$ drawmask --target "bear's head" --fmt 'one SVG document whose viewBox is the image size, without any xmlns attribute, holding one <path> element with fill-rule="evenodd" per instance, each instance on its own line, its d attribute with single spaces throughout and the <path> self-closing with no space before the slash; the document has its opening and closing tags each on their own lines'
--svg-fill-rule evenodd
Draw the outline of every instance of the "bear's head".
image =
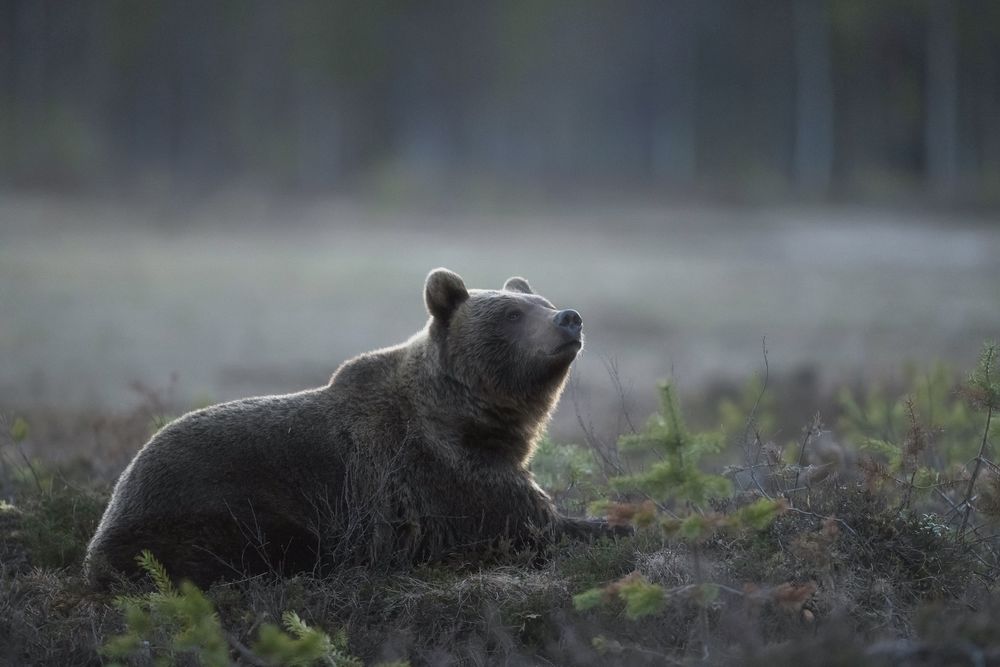
<svg viewBox="0 0 1000 667">
<path fill-rule="evenodd" d="M 583 345 L 582 320 L 576 310 L 558 309 L 546 299 L 533 293 L 526 279 L 518 277 L 509 278 L 500 290 L 467 289 L 460 275 L 440 267 L 429 274 L 425 286 L 425 302 L 431 317 L 428 330 L 430 340 L 443 371 L 477 394 L 487 396 L 501 403 L 535 402 L 548 403 L 557 399 L 572 363 Z"/>
</svg>

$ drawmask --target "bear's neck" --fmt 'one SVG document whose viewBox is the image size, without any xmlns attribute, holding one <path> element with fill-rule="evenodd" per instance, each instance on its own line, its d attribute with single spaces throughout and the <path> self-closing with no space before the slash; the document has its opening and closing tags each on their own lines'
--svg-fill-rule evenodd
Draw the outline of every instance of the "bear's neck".
<svg viewBox="0 0 1000 667">
<path fill-rule="evenodd" d="M 449 374 L 423 348 L 407 360 L 410 369 L 407 375 L 415 380 L 410 388 L 411 399 L 421 420 L 435 437 L 456 444 L 466 455 L 522 466 L 529 461 L 536 443 L 544 431 L 563 387 L 561 383 L 540 395 L 519 397 L 508 400 L 499 400 L 495 397 L 479 394 Z"/>
</svg>

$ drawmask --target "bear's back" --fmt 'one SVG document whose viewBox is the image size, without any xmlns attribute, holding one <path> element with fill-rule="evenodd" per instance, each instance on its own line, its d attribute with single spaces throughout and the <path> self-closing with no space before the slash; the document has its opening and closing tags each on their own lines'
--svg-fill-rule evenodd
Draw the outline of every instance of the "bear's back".
<svg viewBox="0 0 1000 667">
<path fill-rule="evenodd" d="M 155 478 L 157 485 L 170 485 L 176 493 L 190 486 L 192 495 L 184 496 L 184 501 L 204 505 L 205 481 L 223 485 L 236 484 L 245 487 L 257 487 L 259 482 L 273 483 L 285 471 L 297 470 L 302 457 L 322 454 L 330 425 L 327 397 L 321 389 L 292 394 L 249 398 L 216 405 L 189 413 L 172 422 L 151 438 L 130 466 L 127 478 L 146 479 L 137 488 L 122 488 L 123 491 L 148 492 Z"/>
<path fill-rule="evenodd" d="M 95 564 L 126 572 L 135 572 L 134 558 L 141 549 L 150 549 L 171 571 L 186 572 L 196 578 L 206 553 L 214 554 L 219 562 L 239 563 L 237 556 L 246 551 L 255 531 L 266 531 L 273 543 L 279 535 L 288 540 L 309 538 L 304 518 L 315 512 L 310 500 L 316 490 L 339 487 L 342 477 L 341 458 L 329 436 L 332 428 L 329 389 L 325 388 L 287 395 L 257 397 L 230 402 L 191 412 L 163 427 L 140 451 L 121 476 L 87 554 L 88 570 Z M 209 568 L 201 581 L 208 581 L 219 572 Z M 88 572 L 93 581 L 101 579 L 101 570 Z"/>
</svg>

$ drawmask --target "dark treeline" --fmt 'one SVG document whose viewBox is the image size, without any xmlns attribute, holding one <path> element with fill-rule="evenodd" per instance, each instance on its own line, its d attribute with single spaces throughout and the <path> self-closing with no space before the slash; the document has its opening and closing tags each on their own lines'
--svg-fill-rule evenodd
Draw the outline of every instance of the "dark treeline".
<svg viewBox="0 0 1000 667">
<path fill-rule="evenodd" d="M 254 0 L 111 0 L 105 1 L 3 0 L 0 9 L 0 186 L 54 189 L 215 188 L 242 182 L 287 190 L 334 191 L 418 175 L 444 184 L 457 177 L 514 185 L 545 184 L 848 197 L 924 193 L 945 200 L 996 201 L 1000 190 L 1000 3 L 995 0 L 682 0 L 541 2 L 537 0 L 346 2 Z"/>
</svg>

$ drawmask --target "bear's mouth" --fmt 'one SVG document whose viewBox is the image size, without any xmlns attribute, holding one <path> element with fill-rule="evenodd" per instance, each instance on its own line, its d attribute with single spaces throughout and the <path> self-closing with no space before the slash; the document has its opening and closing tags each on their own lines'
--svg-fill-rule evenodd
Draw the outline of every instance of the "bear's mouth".
<svg viewBox="0 0 1000 667">
<path fill-rule="evenodd" d="M 563 354 L 571 351 L 575 353 L 582 347 L 582 341 L 577 339 L 568 341 L 556 347 L 550 354 L 552 356 Z"/>
</svg>

